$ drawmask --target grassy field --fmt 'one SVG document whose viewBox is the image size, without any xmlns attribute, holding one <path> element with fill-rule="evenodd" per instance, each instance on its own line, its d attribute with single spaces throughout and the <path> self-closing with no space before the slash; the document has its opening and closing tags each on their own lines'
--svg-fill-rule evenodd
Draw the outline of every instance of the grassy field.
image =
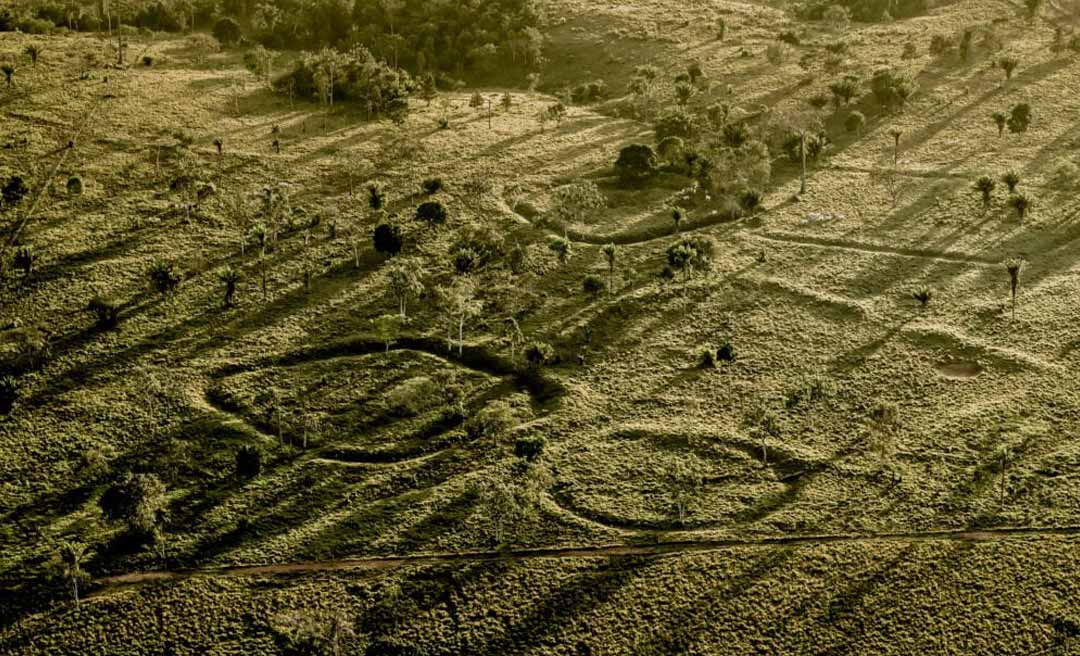
<svg viewBox="0 0 1080 656">
<path fill-rule="evenodd" d="M 0 286 L 0 326 L 40 326 L 50 334 L 50 356 L 19 378 L 19 401 L 0 423 L 0 653 L 278 653 L 301 611 L 324 627 L 344 619 L 344 653 L 395 654 L 1066 654 L 1077 648 L 1080 614 L 1072 571 L 1080 528 L 1080 395 L 1077 390 L 1077 181 L 1059 173 L 1076 156 L 1080 56 L 1050 51 L 1059 4 L 1029 24 L 1010 1 L 943 2 L 923 18 L 838 29 L 797 20 L 778 3 L 551 2 L 547 65 L 537 90 L 482 88 L 495 110 L 469 108 L 472 87 L 417 101 L 404 124 L 366 120 L 349 105 L 325 109 L 274 94 L 243 68 L 240 52 L 204 53 L 181 37 L 137 37 L 124 70 L 89 63 L 105 57 L 105 42 L 91 36 L 0 35 L 0 60 L 44 42 L 42 62 L 18 66 L 14 85 L 0 90 L 0 180 L 22 174 L 33 191 L 50 184 L 22 239 L 39 255 L 31 276 L 11 270 Z M 622 145 L 654 142 L 652 125 L 633 117 L 623 95 L 636 65 L 654 64 L 667 79 L 696 59 L 711 83 L 689 102 L 695 110 L 726 101 L 737 115 L 793 110 L 822 88 L 797 63 L 841 39 L 849 45 L 837 74 L 901 65 L 920 85 L 902 112 L 884 113 L 861 101 L 869 121 L 859 135 L 842 129 L 844 110 L 822 110 L 834 144 L 811 168 L 802 194 L 797 166 L 777 158 L 760 214 L 734 220 L 695 210 L 676 236 L 669 208 L 689 179 L 670 171 L 642 190 L 618 186 L 610 168 Z M 407 329 L 387 346 L 375 336 L 372 320 L 397 310 L 384 259 L 372 246 L 366 187 L 375 181 L 387 191 L 387 215 L 403 227 L 406 254 L 425 262 L 427 292 L 409 301 Z M 474 274 L 483 308 L 451 348 L 435 289 L 457 279 L 448 252 L 481 228 L 529 254 L 520 274 L 501 261 Z M 152 470 L 165 482 L 168 506 L 158 549 L 133 548 L 97 506 L 113 475 Z M 91 596 L 76 610 L 42 574 L 62 540 L 90 543 Z M 718 243 L 710 271 L 684 282 L 659 278 L 670 245 L 701 234 Z M 267 186 L 289 204 L 278 238 L 264 261 L 248 236 Z M 564 84 L 605 80 L 611 99 L 572 107 L 557 125 L 536 120 Z M 997 49 L 978 47 L 968 61 L 929 54 L 930 39 L 976 25 L 993 33 Z M 569 222 L 551 218 L 560 188 L 583 179 L 595 182 L 606 205 Z M 1000 182 L 988 206 L 971 187 L 976 178 L 1013 170 L 1034 203 L 1021 224 Z M 552 344 L 561 359 L 536 371 L 503 329 L 516 316 L 523 337 Z M 499 480 L 530 495 L 531 511 L 500 524 L 489 487 Z M 415 220 L 425 178 L 442 177 L 445 226 Z M 999 136 L 990 114 L 1029 101 L 1035 116 L 1028 132 Z M 149 290 L 146 271 L 164 257 L 183 277 L 168 297 Z M 215 187 L 191 213 L 171 183 L 186 174 Z M 85 307 L 97 295 L 120 306 L 119 328 L 101 331 Z M 235 475 L 235 453 L 243 445 L 263 450 L 263 473 L 250 480 Z M 582 292 L 586 274 L 609 280 L 603 244 L 618 244 L 611 294 Z M 226 263 L 241 274 L 235 307 L 225 308 L 218 272 Z M 799 36 L 786 63 L 770 64 L 765 49 L 787 30 Z M 765 440 L 745 419 L 761 406 L 776 412 L 776 428 Z M 509 427 L 484 433 L 475 418 L 494 407 L 508 409 Z M 528 466 L 513 454 L 517 442 L 543 437 L 544 453 Z M 703 369 L 700 355 L 727 342 L 736 359 Z M 1025 257 L 1015 307 L 1004 260 Z M 883 429 L 871 416 L 882 401 L 896 406 L 897 422 Z M 688 465 L 701 481 L 689 494 L 673 483 Z M 1020 62 L 1010 81 L 994 63 L 1006 52 Z M 559 235 L 573 243 L 565 263 L 547 246 Z M 359 561 L 424 554 L 441 555 L 426 561 Z M 911 297 L 923 284 L 934 291 L 926 308 Z M 401 405 L 414 387 L 424 390 L 413 408 Z M 82 180 L 81 195 L 65 190 L 71 176 Z M 880 182 L 896 157 L 892 189 Z M 728 25 L 724 41 L 716 38 L 716 16 Z"/>
</svg>

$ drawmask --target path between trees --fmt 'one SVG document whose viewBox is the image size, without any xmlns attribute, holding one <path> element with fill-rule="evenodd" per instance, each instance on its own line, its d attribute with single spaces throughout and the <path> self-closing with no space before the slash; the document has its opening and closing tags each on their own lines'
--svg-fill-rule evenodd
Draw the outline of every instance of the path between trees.
<svg viewBox="0 0 1080 656">
<path fill-rule="evenodd" d="M 868 534 L 785 535 L 768 537 L 661 541 L 650 544 L 613 544 L 589 547 L 544 548 L 513 550 L 452 552 L 381 557 L 351 558 L 317 561 L 302 561 L 290 563 L 223 566 L 209 566 L 185 569 L 135 572 L 102 578 L 96 581 L 97 589 L 89 596 L 98 597 L 120 589 L 156 582 L 181 580 L 198 577 L 236 577 L 267 576 L 353 570 L 381 573 L 409 566 L 424 566 L 463 562 L 522 561 L 540 559 L 607 558 L 674 556 L 739 548 L 780 548 L 790 546 L 812 546 L 885 542 L 993 542 L 1034 538 L 1065 537 L 1080 535 L 1080 524 L 1056 527 L 1010 527 Z"/>
</svg>

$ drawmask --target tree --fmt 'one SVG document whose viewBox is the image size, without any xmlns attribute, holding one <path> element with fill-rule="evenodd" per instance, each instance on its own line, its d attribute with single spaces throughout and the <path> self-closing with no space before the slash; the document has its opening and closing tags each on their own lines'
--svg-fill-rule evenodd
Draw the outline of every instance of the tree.
<svg viewBox="0 0 1080 656">
<path fill-rule="evenodd" d="M 807 157 L 816 158 L 827 143 L 827 139 L 821 131 L 821 121 L 815 112 L 795 111 L 777 116 L 775 128 L 779 133 L 787 135 L 784 141 L 784 146 L 792 160 L 800 164 L 800 194 L 806 193 L 807 168 Z"/>
<path fill-rule="evenodd" d="M 1023 258 L 1015 257 L 1005 261 L 1004 265 L 1009 275 L 1010 279 L 1012 306 L 1012 317 L 1015 318 L 1015 313 L 1020 276 L 1024 263 Z"/>
<path fill-rule="evenodd" d="M 1002 138 L 1007 122 L 1007 116 L 1002 112 L 995 112 L 990 116 L 996 125 L 998 130 L 999 138 Z"/>
<path fill-rule="evenodd" d="M 151 266 L 149 273 L 149 278 L 154 289 L 164 297 L 176 289 L 180 281 L 180 275 L 175 273 L 173 263 L 158 258 Z"/>
<path fill-rule="evenodd" d="M 430 106 L 432 101 L 438 97 L 438 90 L 434 74 L 430 73 L 426 73 L 421 77 L 420 88 L 420 97 L 425 101 L 427 106 Z"/>
<path fill-rule="evenodd" d="M 1009 56 L 1002 56 L 997 63 L 998 67 L 1001 68 L 1005 75 L 1007 81 L 1011 80 L 1013 73 L 1020 62 L 1015 57 Z"/>
<path fill-rule="evenodd" d="M 896 127 L 891 127 L 886 133 L 893 138 L 894 146 L 893 166 L 896 167 L 898 164 L 898 157 L 899 143 L 903 133 L 902 130 Z"/>
<path fill-rule="evenodd" d="M 1007 122 L 1010 132 L 1016 134 L 1026 132 L 1030 126 L 1031 120 L 1031 109 L 1029 104 L 1025 103 L 1019 103 L 1012 108 Z"/>
<path fill-rule="evenodd" d="M 238 23 L 233 19 L 229 17 L 223 17 L 216 21 L 213 27 L 212 32 L 213 36 L 223 45 L 230 46 L 237 44 L 242 39 L 242 32 Z"/>
<path fill-rule="evenodd" d="M 225 292 L 223 304 L 225 308 L 229 308 L 233 307 L 233 300 L 235 295 L 237 284 L 241 278 L 239 272 L 230 265 L 227 265 L 218 272 L 218 280 L 225 285 Z"/>
<path fill-rule="evenodd" d="M 577 223 L 586 221 L 590 214 L 605 207 L 607 203 L 607 197 L 594 182 L 586 181 L 559 186 L 553 191 L 552 198 L 552 208 L 549 213 L 558 221 L 562 223 Z"/>
<path fill-rule="evenodd" d="M 424 291 L 425 287 L 422 281 L 424 270 L 422 259 L 414 257 L 394 258 L 386 267 L 386 273 L 390 287 L 399 305 L 399 313 L 402 321 L 406 320 L 406 307 L 409 297 L 419 297 Z"/>
<path fill-rule="evenodd" d="M 403 239 L 400 227 L 395 224 L 389 223 L 381 223 L 375 227 L 373 235 L 374 246 L 377 251 L 389 257 L 393 257 L 400 253 L 403 246 Z"/>
<path fill-rule="evenodd" d="M 447 211 L 445 206 L 439 201 L 427 201 L 418 206 L 415 215 L 417 220 L 439 225 L 445 223 L 447 218 Z"/>
<path fill-rule="evenodd" d="M 542 465 L 526 462 L 517 462 L 512 466 L 501 466 L 480 477 L 470 487 L 470 496 L 477 500 L 477 512 L 490 527 L 494 542 L 500 546 L 506 543 L 508 528 L 518 527 L 538 519 L 545 491 L 550 484 L 550 475 Z"/>
<path fill-rule="evenodd" d="M 923 285 L 912 291 L 912 297 L 919 302 L 921 307 L 925 309 L 932 298 L 933 292 L 931 288 L 925 285 Z"/>
<path fill-rule="evenodd" d="M 155 533 L 163 518 L 165 507 L 165 486 L 155 474 L 135 474 L 130 472 L 105 491 L 99 501 L 99 505 L 107 520 L 124 522 L 133 532 Z"/>
<path fill-rule="evenodd" d="M 44 49 L 42 45 L 32 43 L 25 47 L 23 52 L 30 57 L 32 66 L 35 67 Z"/>
<path fill-rule="evenodd" d="M 858 79 L 851 76 L 845 76 L 845 77 L 830 83 L 828 87 L 833 96 L 835 104 L 838 108 L 848 104 L 858 95 Z"/>
<path fill-rule="evenodd" d="M 860 111 L 852 111 L 847 116 L 844 123 L 845 128 L 849 133 L 853 132 L 861 136 L 861 134 L 866 122 L 866 117 Z"/>
<path fill-rule="evenodd" d="M 9 88 L 14 85 L 14 75 L 16 71 L 16 67 L 12 64 L 2 64 L 0 67 L 0 72 L 2 72 L 5 78 L 6 84 Z"/>
<path fill-rule="evenodd" d="M 53 558 L 49 563 L 49 568 L 54 576 L 63 580 L 65 585 L 70 591 L 71 597 L 77 609 L 80 604 L 80 587 L 89 583 L 91 576 L 84 570 L 83 565 L 90 555 L 87 546 L 83 542 L 65 541 L 60 544 Z"/>
<path fill-rule="evenodd" d="M 525 347 L 524 352 L 525 358 L 531 368 L 537 368 L 543 365 L 551 363 L 555 360 L 555 350 L 548 344 L 541 341 L 532 341 Z"/>
<path fill-rule="evenodd" d="M 608 271 L 608 293 L 613 295 L 615 269 L 618 250 L 613 242 L 602 246 L 601 251 L 604 256 L 607 263 Z"/>
<path fill-rule="evenodd" d="M 257 446 L 251 445 L 242 445 L 237 451 L 235 457 L 235 467 L 236 473 L 239 477 L 247 479 L 255 478 L 261 473 L 263 462 L 263 453 Z"/>
<path fill-rule="evenodd" d="M 1017 213 L 1020 224 L 1022 224 L 1027 212 L 1032 207 L 1032 202 L 1029 197 L 1022 193 L 1011 196 L 1010 204 Z"/>
<path fill-rule="evenodd" d="M 1015 193 L 1017 187 L 1021 180 L 1020 175 L 1015 171 L 1010 170 L 1003 174 L 1001 179 L 1006 185 L 1010 194 Z"/>
<path fill-rule="evenodd" d="M 401 315 L 387 314 L 378 317 L 372 320 L 373 331 L 378 340 L 384 343 L 386 352 L 388 352 L 390 345 L 397 339 L 401 332 L 403 319 Z"/>
<path fill-rule="evenodd" d="M 656 155 L 651 146 L 640 144 L 630 144 L 621 149 L 614 168 L 622 184 L 629 186 L 639 186 L 656 175 L 659 167 Z"/>
<path fill-rule="evenodd" d="M 875 71 L 870 81 L 871 91 L 879 104 L 885 108 L 897 107 L 902 110 L 906 102 L 914 93 L 917 87 L 915 81 L 905 73 L 894 69 L 882 68 Z"/>
<path fill-rule="evenodd" d="M 14 266 L 23 272 L 23 276 L 28 278 L 32 274 L 34 266 L 38 259 L 38 257 L 34 250 L 33 246 L 29 244 L 22 244 L 16 250 L 14 256 Z"/>
<path fill-rule="evenodd" d="M 983 175 L 974 182 L 974 189 L 980 192 L 984 206 L 988 207 L 991 204 L 992 194 L 996 187 L 995 181 L 989 175 Z"/>
<path fill-rule="evenodd" d="M 677 514 L 680 525 L 684 523 L 687 514 L 700 505 L 702 495 L 704 491 L 704 476 L 705 466 L 696 455 L 692 454 L 686 457 L 678 456 L 671 457 L 665 468 L 665 485 L 668 495 Z"/>
<path fill-rule="evenodd" d="M 762 461 L 764 467 L 768 465 L 767 441 L 769 437 L 778 438 L 781 433 L 780 416 L 765 403 L 759 403 L 750 410 L 743 418 L 743 425 L 747 427 L 751 433 L 759 438 L 762 452 Z"/>
<path fill-rule="evenodd" d="M 565 264 L 572 254 L 572 243 L 565 237 L 556 237 L 549 242 L 549 249 L 556 254 L 561 264 Z"/>
<path fill-rule="evenodd" d="M 440 294 L 448 320 L 448 347 L 450 343 L 449 328 L 456 323 L 458 335 L 459 356 L 463 354 L 463 337 L 464 327 L 467 321 L 480 314 L 482 310 L 482 303 L 476 299 L 476 287 L 471 278 L 457 278 L 450 287 L 441 288 Z"/>
<path fill-rule="evenodd" d="M 682 271 L 684 281 L 688 281 L 696 272 L 707 270 L 711 265 L 716 246 L 714 241 L 710 237 L 704 236 L 695 236 L 681 241 L 669 247 L 666 254 L 668 266 L 674 271 Z"/>
<path fill-rule="evenodd" d="M 17 175 L 9 178 L 0 191 L 0 201 L 1 199 L 0 208 L 13 207 L 22 201 L 30 192 L 22 177 Z"/>
<path fill-rule="evenodd" d="M 386 193 L 377 185 L 373 184 L 368 186 L 368 207 L 373 212 L 379 212 L 384 208 L 386 200 Z"/>
</svg>

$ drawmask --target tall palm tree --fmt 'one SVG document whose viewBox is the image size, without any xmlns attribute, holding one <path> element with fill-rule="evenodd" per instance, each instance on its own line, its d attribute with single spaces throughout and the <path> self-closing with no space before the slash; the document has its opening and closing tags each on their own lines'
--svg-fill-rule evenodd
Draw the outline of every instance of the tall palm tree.
<svg viewBox="0 0 1080 656">
<path fill-rule="evenodd" d="M 1020 276 L 1023 266 L 1023 259 L 1018 257 L 1008 259 L 1004 264 L 1009 274 L 1010 278 L 1012 305 L 1012 317 L 1015 318 L 1016 301 Z"/>
<path fill-rule="evenodd" d="M 38 61 L 43 50 L 43 47 L 38 44 L 30 44 L 25 47 L 23 52 L 30 57 L 32 65 L 36 67 Z"/>
<path fill-rule="evenodd" d="M 77 608 L 80 604 L 79 585 L 81 581 L 88 581 L 90 577 L 82 566 L 88 555 L 87 547 L 84 543 L 64 541 L 60 547 L 57 568 L 61 576 L 70 584 L 72 597 Z"/>
</svg>

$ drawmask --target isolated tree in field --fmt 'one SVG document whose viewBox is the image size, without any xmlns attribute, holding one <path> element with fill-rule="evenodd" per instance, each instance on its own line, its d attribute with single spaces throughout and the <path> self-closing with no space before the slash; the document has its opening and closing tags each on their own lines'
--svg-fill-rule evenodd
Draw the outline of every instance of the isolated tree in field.
<svg viewBox="0 0 1080 656">
<path fill-rule="evenodd" d="M 154 289 L 164 297 L 176 289 L 180 281 L 180 275 L 175 272 L 173 263 L 159 259 L 152 264 L 149 271 L 149 278 Z"/>
<path fill-rule="evenodd" d="M 382 223 L 376 226 L 373 235 L 373 239 L 375 250 L 386 256 L 391 257 L 396 256 L 401 250 L 403 246 L 403 239 L 400 227 L 395 224 L 389 223 Z"/>
<path fill-rule="evenodd" d="M 899 143 L 903 133 L 901 129 L 892 126 L 886 133 L 893 138 L 894 148 L 893 166 L 898 166 L 898 157 Z"/>
<path fill-rule="evenodd" d="M 1007 124 L 1007 116 L 1002 112 L 994 112 L 991 116 L 998 130 L 999 138 L 1003 136 L 1004 131 Z"/>
<path fill-rule="evenodd" d="M 449 348 L 451 343 L 449 332 L 451 326 L 456 327 L 458 335 L 458 344 L 459 356 L 463 354 L 464 343 L 463 338 L 464 328 L 467 322 L 481 313 L 483 304 L 476 298 L 476 286 L 472 279 L 463 277 L 456 279 L 452 285 L 440 289 L 440 297 L 447 316 L 448 333 L 447 338 Z"/>
<path fill-rule="evenodd" d="M 245 479 L 251 479 L 256 477 L 261 473 L 263 464 L 263 453 L 256 445 L 242 445 L 237 451 L 235 455 L 235 470 L 238 477 Z"/>
<path fill-rule="evenodd" d="M 749 429 L 752 435 L 758 437 L 761 446 L 763 466 L 768 466 L 767 439 L 772 438 L 778 438 L 781 433 L 780 416 L 766 404 L 762 403 L 753 407 L 743 418 L 743 425 Z"/>
<path fill-rule="evenodd" d="M 984 175 L 979 177 L 974 184 L 974 189 L 980 192 L 983 204 L 986 208 L 991 204 L 992 194 L 996 187 L 995 181 L 989 175 Z"/>
<path fill-rule="evenodd" d="M 683 524 L 687 514 L 697 508 L 700 504 L 704 489 L 704 465 L 696 456 L 691 455 L 687 457 L 672 457 L 666 467 L 665 478 L 665 485 L 669 497 L 678 517 L 679 525 Z"/>
<path fill-rule="evenodd" d="M 2 72 L 7 86 L 10 87 L 14 85 L 14 75 L 16 71 L 16 67 L 12 64 L 2 64 L 0 67 L 0 72 Z"/>
<path fill-rule="evenodd" d="M 681 230 L 681 224 L 685 217 L 685 212 L 680 208 L 676 207 L 671 210 L 671 216 L 673 221 L 676 234 L 679 234 Z"/>
<path fill-rule="evenodd" d="M 43 51 L 43 47 L 39 44 L 28 44 L 23 51 L 31 60 L 32 66 L 36 67 L 37 64 Z"/>
<path fill-rule="evenodd" d="M 861 135 L 866 123 L 866 119 L 865 115 L 858 111 L 852 111 L 847 116 L 844 123 L 845 129 L 850 133 L 855 133 L 860 136 Z"/>
<path fill-rule="evenodd" d="M 1005 261 L 1004 265 L 1010 277 L 1010 281 L 1012 308 L 1012 317 L 1015 318 L 1015 314 L 1018 290 L 1020 279 L 1020 275 L 1022 271 L 1024 263 L 1023 259 L 1016 257 Z"/>
<path fill-rule="evenodd" d="M 386 201 L 386 195 L 383 189 L 377 185 L 373 184 L 368 186 L 368 207 L 372 212 L 377 213 L 384 209 Z"/>
<path fill-rule="evenodd" d="M 155 533 L 163 518 L 165 507 L 165 486 L 155 474 L 135 474 L 129 472 L 104 492 L 99 501 L 99 505 L 105 517 L 110 520 L 124 522 L 131 531 L 147 534 Z"/>
<path fill-rule="evenodd" d="M 608 270 L 608 293 L 613 295 L 614 283 L 614 279 L 618 250 L 614 243 L 610 243 L 602 246 L 601 251 L 606 261 Z"/>
<path fill-rule="evenodd" d="M 372 320 L 372 327 L 373 333 L 378 340 L 384 344 L 385 350 L 387 353 L 390 346 L 399 336 L 402 330 L 404 320 L 400 314 L 384 314 Z"/>
<path fill-rule="evenodd" d="M 424 292 L 425 287 L 422 280 L 425 272 L 422 260 L 415 257 L 396 258 L 386 265 L 386 274 L 390 288 L 398 302 L 400 318 L 404 321 L 406 317 L 406 309 L 409 298 L 418 297 Z"/>
<path fill-rule="evenodd" d="M 1011 80 L 1013 73 L 1018 66 L 1019 62 L 1015 57 L 1009 56 L 1003 56 L 998 60 L 997 65 L 1004 73 L 1007 81 Z"/>
<path fill-rule="evenodd" d="M 933 297 L 933 291 L 929 286 L 923 285 L 916 288 L 912 293 L 912 297 L 919 302 L 920 306 L 925 309 Z"/>
<path fill-rule="evenodd" d="M 620 150 L 619 156 L 615 164 L 615 170 L 622 184 L 629 186 L 640 186 L 656 175 L 659 165 L 655 152 L 650 146 L 641 144 L 632 144 L 624 147 Z"/>
<path fill-rule="evenodd" d="M 1010 170 L 1003 174 L 1001 180 L 1005 183 L 1010 194 L 1015 193 L 1017 187 L 1021 180 L 1020 175 L 1016 172 Z"/>
<path fill-rule="evenodd" d="M 227 265 L 218 272 L 218 279 L 225 287 L 225 291 L 223 304 L 225 308 L 229 308 L 233 307 L 237 284 L 241 278 L 239 272 L 230 265 Z"/>
<path fill-rule="evenodd" d="M 83 566 L 89 556 L 87 545 L 80 542 L 64 541 L 60 545 L 53 558 L 49 563 L 49 568 L 55 577 L 63 581 L 77 609 L 80 605 L 80 588 L 89 583 L 91 578 Z"/>
<path fill-rule="evenodd" d="M 549 242 L 549 249 L 556 254 L 561 264 L 565 264 L 569 259 L 573 251 L 571 241 L 565 237 L 556 237 Z"/>
<path fill-rule="evenodd" d="M 1007 122 L 1010 132 L 1017 134 L 1026 132 L 1030 126 L 1031 118 L 1031 109 L 1029 104 L 1025 103 L 1021 103 L 1014 106 L 1011 111 Z"/>
<path fill-rule="evenodd" d="M 15 175 L 8 179 L 0 191 L 0 208 L 7 208 L 16 206 L 31 192 L 21 176 Z"/>
<path fill-rule="evenodd" d="M 851 76 L 847 76 L 829 84 L 829 89 L 838 108 L 849 104 L 858 94 L 858 79 Z"/>
<path fill-rule="evenodd" d="M 889 402 L 878 402 L 871 410 L 870 415 L 871 427 L 876 437 L 879 453 L 879 457 L 883 460 L 894 451 L 896 434 L 899 428 L 899 412 L 896 404 Z"/>
<path fill-rule="evenodd" d="M 1018 217 L 1019 223 L 1022 224 L 1026 214 L 1033 204 L 1029 197 L 1022 193 L 1014 195 L 1010 199 L 1010 204 L 1016 212 Z"/>
<path fill-rule="evenodd" d="M 807 172 L 807 159 L 816 159 L 827 144 L 827 139 L 822 131 L 821 119 L 815 111 L 795 111 L 780 115 L 775 118 L 777 131 L 784 136 L 782 140 L 783 146 L 790 159 L 800 165 L 800 194 L 806 194 Z"/>
</svg>

